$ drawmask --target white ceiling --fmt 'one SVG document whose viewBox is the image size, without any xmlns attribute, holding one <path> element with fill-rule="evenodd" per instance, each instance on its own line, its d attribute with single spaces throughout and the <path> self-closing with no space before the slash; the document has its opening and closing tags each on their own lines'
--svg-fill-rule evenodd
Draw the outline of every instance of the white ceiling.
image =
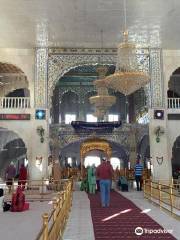
<svg viewBox="0 0 180 240">
<path fill-rule="evenodd" d="M 47 45 L 49 46 L 72 47 L 101 47 L 100 33 L 103 29 L 103 47 L 116 47 L 119 42 L 122 41 L 122 34 L 124 26 L 123 0 L 0 0 L 0 47 L 31 48 L 31 47 Z M 130 38 L 134 40 L 141 45 L 155 47 L 159 46 L 168 49 L 180 49 L 180 16 L 179 12 L 180 6 L 180 0 L 127 0 L 127 22 Z"/>
</svg>

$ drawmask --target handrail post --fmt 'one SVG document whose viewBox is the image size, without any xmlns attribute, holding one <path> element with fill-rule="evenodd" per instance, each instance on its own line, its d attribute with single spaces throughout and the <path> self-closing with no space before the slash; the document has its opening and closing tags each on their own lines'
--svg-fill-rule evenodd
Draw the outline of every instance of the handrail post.
<svg viewBox="0 0 180 240">
<path fill-rule="evenodd" d="M 41 192 L 41 201 L 43 201 L 43 199 L 44 195 L 43 197 L 44 189 L 44 178 L 42 178 L 42 182 L 41 187 L 42 187 Z"/>
<path fill-rule="evenodd" d="M 171 186 L 174 186 L 174 180 L 172 176 L 171 181 Z"/>
<path fill-rule="evenodd" d="M 161 209 L 161 202 L 162 198 L 161 187 L 160 181 L 158 181 L 158 185 L 159 195 L 159 205 Z"/>
<path fill-rule="evenodd" d="M 144 198 L 146 198 L 146 180 L 144 178 L 143 182 L 143 186 Z"/>
<path fill-rule="evenodd" d="M 152 187 L 153 189 L 152 185 L 152 181 L 151 179 L 150 186 L 150 199 L 152 202 Z"/>
<path fill-rule="evenodd" d="M 173 213 L 173 188 L 171 183 L 170 188 L 170 202 L 171 212 L 171 216 Z"/>
<path fill-rule="evenodd" d="M 53 211 L 54 209 L 53 219 L 54 223 L 56 221 L 57 213 L 57 203 L 58 203 L 56 198 L 53 198 Z"/>
<path fill-rule="evenodd" d="M 48 240 L 48 213 L 44 213 L 42 217 L 43 219 L 44 232 L 43 236 L 43 240 Z"/>
</svg>

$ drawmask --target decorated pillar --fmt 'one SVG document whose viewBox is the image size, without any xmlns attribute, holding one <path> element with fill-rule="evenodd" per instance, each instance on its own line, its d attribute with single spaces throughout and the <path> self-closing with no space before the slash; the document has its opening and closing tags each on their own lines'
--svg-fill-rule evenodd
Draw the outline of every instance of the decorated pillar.
<svg viewBox="0 0 180 240">
<path fill-rule="evenodd" d="M 166 98 L 164 95 L 164 86 L 162 56 L 161 49 L 150 49 L 150 71 L 151 75 L 150 94 L 150 107 L 149 111 L 150 121 L 149 126 L 150 148 L 150 156 L 152 159 L 152 176 L 155 181 L 161 180 L 165 180 L 170 181 L 172 176 L 172 172 L 171 161 L 168 157 L 168 142 L 167 113 L 165 107 L 165 102 Z"/>
<path fill-rule="evenodd" d="M 36 61 L 35 68 L 36 66 L 35 73 L 35 95 L 34 93 L 35 101 L 35 107 L 38 108 L 47 108 L 47 95 L 48 77 L 48 49 L 46 48 L 37 48 L 36 51 Z"/>
<path fill-rule="evenodd" d="M 152 172 L 153 180 L 165 180 L 170 181 L 172 176 L 171 158 L 170 160 L 168 157 L 168 132 L 166 116 L 166 112 L 163 114 L 165 114 L 164 119 L 153 119 L 154 117 L 154 111 L 153 109 L 148 111 L 151 117 L 151 120 L 149 128 L 150 144 L 150 151 L 152 162 Z"/>
<path fill-rule="evenodd" d="M 31 141 L 32 154 L 30 162 L 30 175 L 31 179 L 40 179 L 48 177 L 48 160 L 49 138 L 49 109 L 47 108 L 48 104 L 47 99 L 47 90 L 48 80 L 47 76 L 48 68 L 48 49 L 44 47 L 42 48 L 37 48 L 35 53 L 36 53 L 35 69 L 34 92 L 34 97 L 35 109 L 32 109 L 33 113 L 32 114 L 32 131 L 34 131 L 33 138 Z M 41 110 L 45 110 L 41 116 L 41 114 L 37 116 L 36 112 L 42 113 Z"/>
</svg>

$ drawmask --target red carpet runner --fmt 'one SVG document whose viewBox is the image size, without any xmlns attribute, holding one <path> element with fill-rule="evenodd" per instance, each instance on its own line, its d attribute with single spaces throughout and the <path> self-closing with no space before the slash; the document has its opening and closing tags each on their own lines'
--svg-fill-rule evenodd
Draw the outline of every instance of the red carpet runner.
<svg viewBox="0 0 180 240">
<path fill-rule="evenodd" d="M 111 192 L 111 200 L 109 208 L 102 208 L 100 202 L 100 193 L 93 195 L 89 195 L 91 211 L 95 237 L 96 240 L 116 240 L 141 239 L 153 239 L 157 240 L 163 239 L 163 240 L 167 239 L 170 240 L 177 239 L 168 233 L 147 233 L 145 229 L 150 229 L 158 231 L 162 231 L 163 228 L 150 217 L 137 207 L 129 200 L 124 197 L 116 192 Z M 134 230 L 138 227 L 143 228 L 143 235 L 136 235 Z M 136 231 L 141 233 L 141 229 Z M 168 229 L 172 229 L 171 225 Z"/>
</svg>

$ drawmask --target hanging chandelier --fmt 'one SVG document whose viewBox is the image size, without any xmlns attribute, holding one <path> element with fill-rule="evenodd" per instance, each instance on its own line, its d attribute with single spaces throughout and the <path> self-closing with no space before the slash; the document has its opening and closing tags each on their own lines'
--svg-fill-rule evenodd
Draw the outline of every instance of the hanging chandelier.
<svg viewBox="0 0 180 240">
<path fill-rule="evenodd" d="M 115 96 L 111 96 L 108 94 L 108 90 L 106 86 L 105 85 L 104 79 L 100 79 L 93 82 L 96 87 L 97 91 L 97 95 L 89 98 L 90 102 L 90 103 L 94 105 L 96 109 L 94 115 L 100 119 L 104 118 L 103 117 L 106 113 L 109 108 L 116 102 L 116 98 Z"/>
<path fill-rule="evenodd" d="M 115 96 L 111 96 L 109 95 L 107 87 L 105 86 L 105 82 L 104 80 L 106 75 L 108 71 L 108 67 L 102 64 L 103 60 L 101 54 L 100 58 L 98 66 L 97 65 L 96 71 L 98 74 L 98 80 L 95 80 L 93 84 L 94 84 L 97 90 L 97 95 L 89 98 L 90 103 L 94 105 L 95 107 L 95 111 L 93 115 L 97 117 L 98 119 L 102 120 L 108 109 L 116 102 L 116 98 Z M 101 51 L 102 53 L 103 45 L 103 32 L 101 29 Z"/>
<path fill-rule="evenodd" d="M 118 48 L 117 57 L 117 61 L 115 73 L 105 78 L 105 83 L 108 88 L 111 88 L 124 94 L 124 95 L 128 95 L 134 92 L 147 84 L 150 80 L 149 75 L 139 70 L 136 52 L 136 45 L 133 43 L 129 42 L 128 37 L 128 32 L 126 26 L 126 1 L 124 0 L 124 19 L 125 27 L 124 36 L 124 40 L 123 42 L 119 44 Z"/>
</svg>

